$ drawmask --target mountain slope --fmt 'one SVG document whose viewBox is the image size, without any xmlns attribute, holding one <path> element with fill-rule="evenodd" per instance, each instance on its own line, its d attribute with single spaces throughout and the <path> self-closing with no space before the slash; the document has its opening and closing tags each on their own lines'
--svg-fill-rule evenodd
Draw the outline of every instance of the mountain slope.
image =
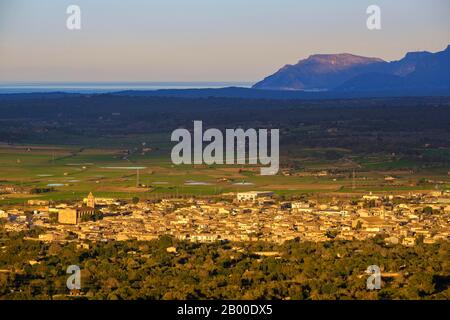
<svg viewBox="0 0 450 320">
<path fill-rule="evenodd" d="M 450 90 L 450 46 L 445 50 L 434 54 L 430 53 L 408 53 L 401 61 L 392 62 L 384 69 L 379 70 L 377 73 L 372 73 L 362 74 L 347 81 L 335 88 L 335 91 L 344 91 L 348 92 L 361 91 L 376 91 L 423 90 Z"/>
<path fill-rule="evenodd" d="M 353 77 L 365 72 L 369 72 L 376 69 L 377 65 L 385 63 L 383 60 L 375 58 L 368 58 L 344 53 L 342 54 L 321 54 L 313 55 L 304 60 L 300 60 L 296 65 L 286 65 L 277 72 L 254 85 L 253 88 L 261 89 L 286 90 L 325 90 L 336 86 Z"/>
<path fill-rule="evenodd" d="M 274 74 L 255 84 L 252 88 L 259 89 L 282 90 L 328 90 L 350 92 L 369 91 L 410 90 L 435 90 L 450 89 L 450 45 L 444 51 L 433 53 L 424 51 L 407 53 L 404 58 L 397 61 L 388 62 L 375 58 L 369 58 L 347 54 L 313 55 L 295 65 L 287 65 Z"/>
</svg>

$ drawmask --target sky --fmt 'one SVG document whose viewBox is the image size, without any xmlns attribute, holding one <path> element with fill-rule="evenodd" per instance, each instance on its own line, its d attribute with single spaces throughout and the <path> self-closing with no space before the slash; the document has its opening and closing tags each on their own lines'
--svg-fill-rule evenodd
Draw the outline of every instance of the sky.
<svg viewBox="0 0 450 320">
<path fill-rule="evenodd" d="M 274 72 L 284 65 L 294 63 L 315 53 L 349 53 L 397 61 L 409 51 L 441 51 L 450 44 L 450 0 L 444 0 L 302 0 L 81 0 L 0 0 L 0 82 L 83 81 L 257 81 Z M 366 26 L 366 8 L 374 3 L 381 8 L 381 30 L 368 30 Z M 81 30 L 67 30 L 67 7 L 74 4 L 81 8 Z"/>
</svg>

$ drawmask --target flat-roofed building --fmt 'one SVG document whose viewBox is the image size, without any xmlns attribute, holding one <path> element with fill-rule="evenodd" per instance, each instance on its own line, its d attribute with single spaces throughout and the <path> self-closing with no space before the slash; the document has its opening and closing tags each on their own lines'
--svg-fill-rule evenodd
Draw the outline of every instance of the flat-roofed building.
<svg viewBox="0 0 450 320">
<path fill-rule="evenodd" d="M 237 193 L 237 200 L 240 202 L 251 201 L 255 201 L 260 198 L 268 197 L 272 197 L 273 196 L 273 192 L 269 191 L 251 191 L 249 192 L 243 192 Z"/>
<path fill-rule="evenodd" d="M 47 206 L 49 205 L 49 201 L 47 200 L 35 199 L 31 199 L 27 201 L 27 204 L 31 206 Z"/>
</svg>

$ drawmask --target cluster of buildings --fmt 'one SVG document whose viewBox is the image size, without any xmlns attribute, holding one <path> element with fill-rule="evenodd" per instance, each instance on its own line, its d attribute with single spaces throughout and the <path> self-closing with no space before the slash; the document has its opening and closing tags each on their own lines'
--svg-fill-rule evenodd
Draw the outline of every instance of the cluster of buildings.
<svg viewBox="0 0 450 320">
<path fill-rule="evenodd" d="M 201 200 L 197 199 L 164 199 L 157 201 L 141 201 L 137 203 L 124 202 L 113 199 L 97 199 L 91 194 L 80 204 L 71 205 L 64 203 L 52 206 L 45 202 L 39 203 L 31 202 L 21 210 L 16 208 L 5 211 L 0 209 L 0 218 L 6 219 L 5 228 L 16 231 L 38 226 L 45 230 L 38 238 L 44 241 L 120 241 L 133 239 L 145 241 L 157 238 L 164 235 L 169 235 L 181 240 L 196 242 L 235 241 L 264 241 L 280 243 L 297 238 L 303 241 L 362 240 L 382 235 L 386 243 L 412 246 L 419 242 L 432 243 L 442 240 L 447 241 L 450 235 L 450 196 L 444 193 L 434 194 L 413 194 L 405 196 L 381 196 L 369 194 L 358 200 L 327 199 L 324 204 L 317 200 L 280 201 L 273 197 L 273 193 L 266 191 L 236 193 L 233 198 L 224 196 L 220 199 Z M 103 218 L 94 221 L 90 218 L 100 213 Z"/>
</svg>

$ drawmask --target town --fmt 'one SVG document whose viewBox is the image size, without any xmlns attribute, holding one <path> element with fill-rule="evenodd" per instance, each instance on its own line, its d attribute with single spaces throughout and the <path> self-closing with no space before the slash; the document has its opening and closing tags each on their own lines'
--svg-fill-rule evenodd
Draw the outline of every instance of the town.
<svg viewBox="0 0 450 320">
<path fill-rule="evenodd" d="M 450 233 L 450 195 L 447 191 L 431 192 L 426 194 L 386 195 L 366 194 L 357 200 L 332 198 L 325 201 L 318 199 L 304 199 L 282 200 L 269 191 L 251 191 L 225 194 L 218 198 L 168 198 L 140 201 L 137 197 L 127 201 L 109 198 L 97 198 L 91 193 L 79 203 L 51 203 L 41 200 L 29 200 L 25 205 L 8 208 L 0 208 L 0 219 L 5 221 L 4 226 L 7 231 L 23 231 L 38 226 L 42 232 L 35 238 L 30 240 L 65 242 L 75 241 L 88 246 L 90 241 L 123 241 L 135 239 L 141 241 L 153 240 L 165 235 L 181 240 L 203 243 L 207 242 L 226 241 L 234 242 L 259 241 L 279 243 L 298 238 L 302 241 L 316 242 L 338 240 L 363 240 L 381 236 L 387 244 L 401 244 L 405 246 L 413 246 L 418 243 L 432 244 L 440 240 L 448 241 Z"/>
</svg>

